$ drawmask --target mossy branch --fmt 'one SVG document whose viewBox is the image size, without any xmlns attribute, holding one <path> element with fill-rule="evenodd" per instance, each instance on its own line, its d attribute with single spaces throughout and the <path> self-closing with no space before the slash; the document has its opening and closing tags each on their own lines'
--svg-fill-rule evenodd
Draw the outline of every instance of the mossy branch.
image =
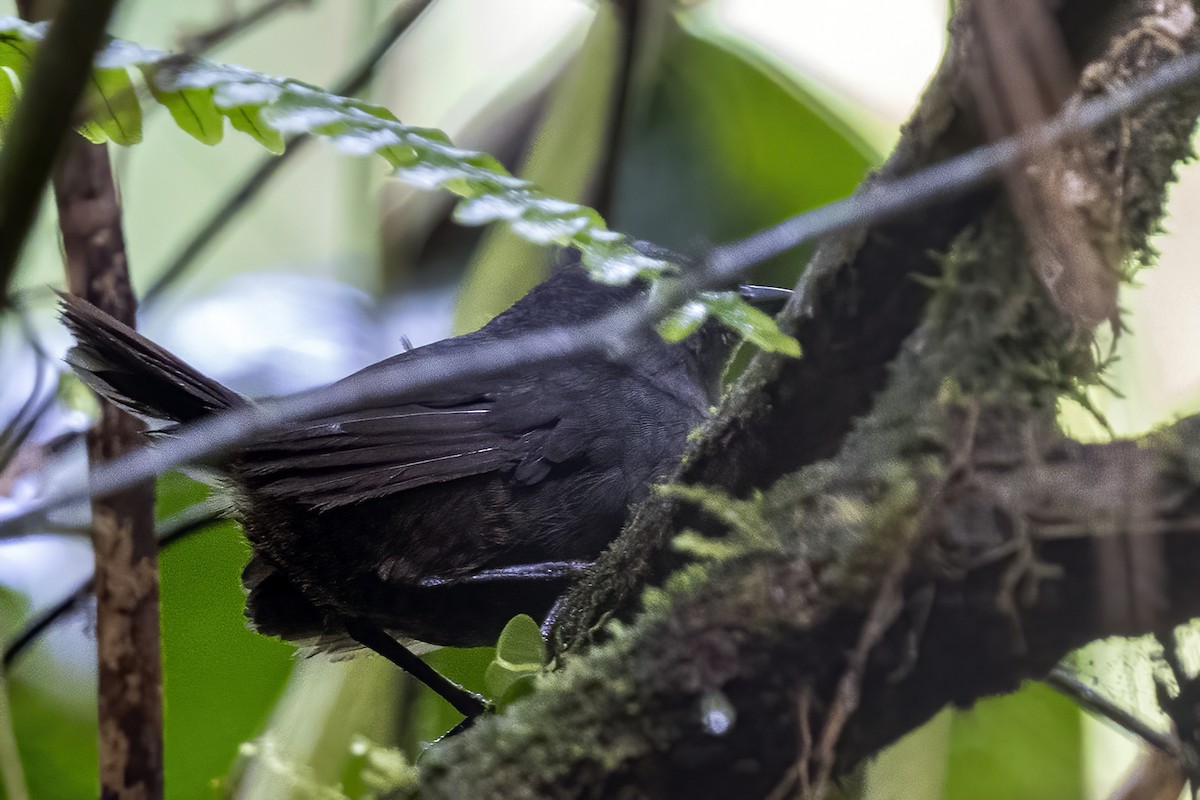
<svg viewBox="0 0 1200 800">
<path fill-rule="evenodd" d="M 569 601 L 560 637 L 560 669 L 544 678 L 532 696 L 429 754 L 422 770 L 424 797 L 762 796 L 792 784 L 816 796 L 835 778 L 949 704 L 966 705 L 1044 674 L 1072 649 L 1101 637 L 1163 631 L 1200 613 L 1200 596 L 1189 567 L 1200 554 L 1200 477 L 1189 454 L 1200 448 L 1200 420 L 1187 420 L 1148 440 L 1082 446 L 1060 435 L 1054 421 L 1056 404 L 1103 380 L 1103 367 L 1092 334 L 1062 310 L 1030 256 L 1025 232 L 997 191 L 985 191 L 826 243 L 810 267 L 811 306 L 788 321 L 806 354 L 797 362 L 760 357 L 690 454 L 680 474 L 693 488 L 656 493 Z M 1061 156 L 1090 163 L 1088 176 L 1118 199 L 1099 234 L 1121 277 L 1128 262 L 1143 262 L 1176 164 L 1188 155 L 1200 98 L 1193 90 L 1140 109 L 1062 148 Z M 1073 58 L 1089 65 L 1072 101 L 1152 70 L 1180 52 L 1196 52 L 1195 8 L 1184 2 L 1068 2 L 1057 13 Z M 980 142 L 965 99 L 965 22 L 959 21 L 941 69 L 882 176 L 895 176 Z M 1165 552 L 1150 594 L 1137 581 L 1120 587 L 1098 566 L 1114 549 Z M 676 540 L 687 529 L 722 538 L 708 547 L 694 532 Z M 1124 589 L 1121 610 L 1102 599 Z"/>
<path fill-rule="evenodd" d="M 982 326 L 954 358 L 966 361 L 954 369 L 990 375 L 991 392 L 1020 383 L 1030 402 L 1051 407 L 1064 395 L 1083 400 L 1085 386 L 1103 379 L 1088 330 L 1079 334 L 1042 295 L 1005 296 L 1015 285 L 1035 291 L 1023 230 L 1013 223 L 1002 194 L 986 188 L 954 201 L 937 204 L 896 220 L 825 241 L 809 266 L 803 282 L 808 303 L 792 307 L 780 325 L 799 340 L 804 357 L 798 360 L 760 354 L 732 390 L 718 415 L 695 439 L 677 477 L 678 481 L 717 487 L 739 497 L 840 451 L 857 420 L 868 414 L 891 377 L 892 362 L 929 314 L 940 315 L 946 336 L 959 337 L 973 326 Z M 1115 166 L 1097 177 L 1121 203 L 1109 217 L 1111 236 L 1126 260 L 1113 268 L 1145 262 L 1176 164 L 1191 155 L 1190 135 L 1200 102 L 1194 89 L 1142 107 L 1063 149 L 1085 151 L 1091 160 Z M 1105 76 L 1115 88 L 1196 47 L 1194 26 L 1184 26 L 1175 37 L 1161 35 L 1164 20 L 1190 4 L 1117 0 L 1101 3 L 1064 2 L 1058 15 L 1074 59 L 1094 58 L 1070 103 L 1103 91 L 1095 76 Z M 585 644 L 590 630 L 601 617 L 629 607 L 646 581 L 659 581 L 679 564 L 668 548 L 673 533 L 699 524 L 690 508 L 659 494 L 646 502 L 596 570 L 576 588 L 561 618 L 558 636 L 564 647 Z M 956 18 L 948 51 L 890 160 L 866 185 L 897 177 L 982 143 L 967 100 L 965 23 Z M 946 307 L 962 309 L 958 323 L 945 318 Z M 1003 281 L 975 284 L 979 277 L 995 274 Z"/>
<path fill-rule="evenodd" d="M 1150 439 L 1081 447 L 1053 433 L 1052 423 L 1024 420 L 1009 409 L 954 409 L 943 412 L 919 452 L 904 452 L 919 468 L 846 456 L 832 470 L 817 466 L 779 482 L 758 504 L 782 544 L 707 561 L 645 596 L 644 609 L 632 624 L 615 626 L 608 641 L 541 680 L 534 695 L 428 754 L 423 765 L 426 797 L 766 796 L 799 760 L 802 725 L 819 734 L 837 700 L 836 689 L 884 582 L 902 553 L 910 560 L 893 621 L 871 649 L 858 685 L 860 714 L 850 714 L 838 738 L 835 776 L 926 720 L 947 704 L 966 705 L 985 695 L 1014 690 L 1023 679 L 1041 677 L 1070 650 L 1098 638 L 1159 630 L 1200 614 L 1200 598 L 1191 567 L 1200 556 L 1200 502 L 1193 454 L 1200 451 L 1200 418 L 1189 419 Z M 1159 546 L 1169 553 L 1160 597 L 1143 599 L 1160 611 L 1150 622 L 1102 614 L 1099 597 L 1118 590 L 1092 568 L 1100 548 L 1113 547 Z M 728 730 L 714 731 L 703 710 L 716 704 L 728 710 Z M 811 694 L 806 718 L 799 717 L 803 692 Z"/>
</svg>

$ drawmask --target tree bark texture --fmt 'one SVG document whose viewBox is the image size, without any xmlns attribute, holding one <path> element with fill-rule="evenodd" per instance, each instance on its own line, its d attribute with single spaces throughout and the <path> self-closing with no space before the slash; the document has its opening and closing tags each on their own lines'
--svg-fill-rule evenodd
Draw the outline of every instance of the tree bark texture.
<svg viewBox="0 0 1200 800">
<path fill-rule="evenodd" d="M 158 575 L 154 515 L 154 485 L 151 481 L 119 494 L 93 498 L 92 510 L 97 626 L 101 798 L 108 800 L 152 800 L 163 797 L 162 682 L 159 630 Z M 69 289 L 128 325 L 135 326 L 136 302 L 130 284 L 119 205 L 106 145 L 93 144 L 74 134 L 65 143 L 53 180 L 66 258 Z M 103 464 L 141 445 L 142 422 L 107 403 L 102 403 L 100 421 L 88 434 L 89 462 Z"/>
</svg>

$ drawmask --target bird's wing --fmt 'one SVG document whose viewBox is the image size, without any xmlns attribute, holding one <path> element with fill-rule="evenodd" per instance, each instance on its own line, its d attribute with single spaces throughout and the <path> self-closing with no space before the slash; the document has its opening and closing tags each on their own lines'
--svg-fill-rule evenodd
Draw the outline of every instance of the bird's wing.
<svg viewBox="0 0 1200 800">
<path fill-rule="evenodd" d="M 261 441 L 244 451 L 235 470 L 236 478 L 262 497 L 296 501 L 323 510 L 381 497 L 426 485 L 494 471 L 511 472 L 519 483 L 537 483 L 550 471 L 549 455 L 560 461 L 565 453 L 553 434 L 562 416 L 552 407 L 534 402 L 534 391 L 479 394 L 453 403 L 395 405 L 301 423 Z"/>
</svg>

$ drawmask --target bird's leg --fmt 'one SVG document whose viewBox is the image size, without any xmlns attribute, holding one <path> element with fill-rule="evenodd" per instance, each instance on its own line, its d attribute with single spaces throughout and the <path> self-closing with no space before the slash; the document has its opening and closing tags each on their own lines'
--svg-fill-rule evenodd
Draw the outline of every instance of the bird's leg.
<svg viewBox="0 0 1200 800">
<path fill-rule="evenodd" d="M 574 560 L 575 561 L 553 561 L 512 565 L 482 570 L 459 576 L 434 576 L 423 579 L 420 584 L 425 587 L 437 587 L 478 583 L 572 579 L 580 576 L 590 568 L 594 562 Z"/>
<path fill-rule="evenodd" d="M 541 636 L 544 642 L 550 644 L 550 634 L 570 594 L 569 592 L 563 592 L 555 601 L 548 612 L 540 627 Z"/>
<path fill-rule="evenodd" d="M 570 560 L 568 561 L 553 561 L 512 565 L 478 571 L 470 574 L 452 577 L 436 576 L 423 579 L 421 585 L 427 587 L 435 587 L 493 582 L 576 579 L 594 565 L 594 561 Z M 565 592 L 557 598 L 540 627 L 543 639 L 549 642 L 549 633 L 566 601 L 567 593 Z"/>
<path fill-rule="evenodd" d="M 442 675 L 415 655 L 379 626 L 363 618 L 346 618 L 345 623 L 347 634 L 354 640 L 384 657 L 423 683 L 470 720 L 492 710 L 492 704 L 484 698 L 466 689 Z"/>
</svg>

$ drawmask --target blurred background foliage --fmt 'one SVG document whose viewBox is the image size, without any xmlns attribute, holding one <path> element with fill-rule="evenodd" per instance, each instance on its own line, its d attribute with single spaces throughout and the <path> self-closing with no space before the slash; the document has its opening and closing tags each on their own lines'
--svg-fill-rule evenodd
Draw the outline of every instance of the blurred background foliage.
<svg viewBox="0 0 1200 800">
<path fill-rule="evenodd" d="M 847 194 L 887 152 L 941 52 L 947 9 L 945 0 L 862 0 L 853 4 L 756 0 L 639 3 L 630 51 L 619 5 L 565 0 L 437 0 L 383 61 L 368 96 L 408 123 L 442 128 L 461 146 L 486 150 L 557 196 L 597 206 L 615 228 L 688 254 Z M 553 256 L 495 229 L 463 229 L 446 220 L 451 200 L 388 181 L 380 164 L 310 146 L 204 248 L 196 264 L 142 309 L 146 333 L 245 394 L 280 394 L 328 382 L 402 348 L 479 326 L 543 277 Z M 161 563 L 168 797 L 368 797 L 405 777 L 405 765 L 458 720 L 451 708 L 377 660 L 296 659 L 290 646 L 246 630 L 239 576 L 248 551 L 235 526 L 227 521 L 184 539 L 165 550 Z M 1044 687 L 1035 686 L 966 711 L 947 711 L 893 748 L 867 770 L 865 796 L 906 800 L 1106 797 L 1135 754 L 1134 744 Z M 0 786 L 25 786 L 32 798 L 85 798 L 96 794 L 93 641 L 86 603 L 21 655 L 0 685 Z M 80 467 L 87 403 L 54 361 L 66 345 L 44 286 L 61 284 L 61 261 L 53 216 L 44 212 L 18 274 L 32 335 L 52 357 L 43 360 L 12 318 L 0 330 L 0 423 L 8 424 L 31 393 L 48 406 L 24 448 L 0 468 L 0 506 L 18 505 Z M 115 152 L 133 273 L 139 289 L 153 283 L 182 245 L 264 155 L 250 139 L 232 135 L 215 148 L 193 141 L 159 111 L 148 111 L 144 144 Z M 1137 433 L 1200 405 L 1200 331 L 1191 312 L 1200 277 L 1183 267 L 1200 233 L 1169 222 L 1158 244 L 1163 262 L 1123 299 L 1135 334 L 1122 339 L 1115 378 L 1124 396 L 1098 399 L 1119 434 Z M 383 0 L 335 2 L 298 3 L 218 48 L 213 58 L 330 87 L 358 57 L 395 6 Z M 5 641 L 90 575 L 90 550 L 79 532 L 86 510 L 67 509 L 41 535 L 0 542 L 0 636 Z M 113 33 L 149 46 L 166 46 L 255 6 L 248 0 L 221 0 L 184 6 L 125 0 Z M 1101 646 L 1079 657 L 1131 706 L 1150 707 L 1147 657 L 1128 647 Z M 481 692 L 492 650 L 433 652 L 434 665 Z M 160 517 L 208 497 L 208 485 L 174 473 L 159 481 Z M 760 281 L 793 284 L 807 255 L 798 251 L 763 266 Z M 1187 174 L 1171 200 L 1173 216 L 1200 211 L 1200 181 Z M 606 143 L 616 119 L 616 157 Z"/>
</svg>

